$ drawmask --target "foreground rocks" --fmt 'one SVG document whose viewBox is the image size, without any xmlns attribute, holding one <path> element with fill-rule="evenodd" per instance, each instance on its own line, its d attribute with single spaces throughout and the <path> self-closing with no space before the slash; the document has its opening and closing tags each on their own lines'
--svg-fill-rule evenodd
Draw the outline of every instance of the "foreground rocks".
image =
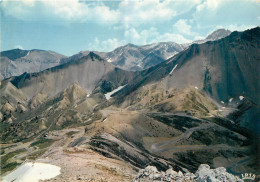
<svg viewBox="0 0 260 182">
<path fill-rule="evenodd" d="M 171 169 L 166 170 L 168 171 L 163 172 L 159 172 L 156 167 L 152 166 L 149 166 L 144 169 L 140 170 L 138 174 L 132 181 L 133 182 L 139 182 L 160 181 L 171 182 L 169 181 L 184 182 L 182 181 L 189 182 L 206 182 L 204 181 L 211 182 L 242 182 L 242 180 L 238 177 L 231 174 L 227 172 L 225 168 L 221 167 L 214 169 L 210 169 L 210 166 L 206 164 L 201 164 L 195 174 L 191 173 L 187 173 L 183 174 L 181 171 L 177 172 Z"/>
</svg>

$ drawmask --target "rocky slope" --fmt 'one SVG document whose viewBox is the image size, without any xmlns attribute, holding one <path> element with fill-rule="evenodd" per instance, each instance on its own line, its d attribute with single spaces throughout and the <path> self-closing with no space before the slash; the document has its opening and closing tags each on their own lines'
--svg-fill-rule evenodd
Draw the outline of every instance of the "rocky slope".
<svg viewBox="0 0 260 182">
<path fill-rule="evenodd" d="M 140 46 L 132 44 L 128 44 L 124 46 L 119 47 L 114 50 L 110 52 L 100 52 L 94 51 L 94 53 L 98 55 L 110 63 L 121 69 L 131 71 L 139 71 L 156 65 L 162 62 L 178 53 L 183 50 L 186 46 L 172 42 L 160 42 L 152 44 Z M 89 51 L 82 51 L 68 58 L 62 59 L 62 63 L 73 61 L 81 58 L 89 54 Z"/>
<path fill-rule="evenodd" d="M 191 171 L 196 170 L 192 166 L 198 167 L 201 162 L 209 164 L 215 167 L 219 167 L 217 161 L 221 160 L 229 170 L 233 169 L 237 165 L 236 160 L 240 161 L 242 156 L 247 158 L 245 163 L 240 164 L 240 169 L 249 167 L 249 165 L 256 166 L 253 161 L 256 160 L 256 155 L 259 132 L 259 95 L 257 92 L 259 86 L 258 82 L 259 78 L 257 70 L 259 66 L 259 42 L 260 29 L 259 27 L 240 33 L 235 31 L 229 36 L 223 39 L 217 41 L 209 42 L 199 45 L 195 44 L 166 62 L 142 72 L 135 78 L 135 82 L 128 85 L 115 95 L 114 99 L 120 105 L 132 110 L 137 110 L 146 109 L 153 113 L 147 115 L 174 128 L 179 128 L 184 127 L 184 133 L 172 140 L 164 136 L 157 138 L 143 138 L 143 145 L 149 152 L 174 161 Z M 198 118 L 202 119 L 205 123 L 199 123 L 195 126 L 182 126 L 182 123 L 187 123 L 186 115 L 191 116 L 190 125 L 193 119 Z M 233 151 L 232 157 L 233 162 L 228 164 L 225 158 L 229 155 L 229 151 Z M 218 137 L 225 138 L 229 140 L 222 140 Z M 204 94 L 201 96 L 196 92 Z M 250 155 L 250 150 L 253 155 Z"/>
<path fill-rule="evenodd" d="M 178 44 L 174 42 L 161 42 L 148 45 L 139 46 L 131 44 L 126 45 L 118 48 L 111 52 L 102 55 L 107 59 L 107 60 L 116 66 L 125 70 L 129 70 L 134 71 L 146 69 L 156 65 L 172 57 L 178 53 L 182 51 L 192 44 Z M 213 41 L 218 40 L 224 38 L 229 35 L 231 31 L 223 29 L 218 29 L 207 36 L 206 39 L 193 42 L 194 43 L 204 43 L 208 41 Z"/>
<path fill-rule="evenodd" d="M 260 67 L 259 56 L 260 41 L 259 43 L 260 27 L 243 32 L 234 32 L 229 36 L 223 39 L 198 45 L 199 44 L 193 44 L 186 50 L 180 53 L 167 61 L 162 63 L 159 65 L 146 70 L 140 73 L 135 79 L 135 83 L 129 84 L 122 90 L 118 94 L 118 98 L 123 97 L 131 93 L 135 90 L 146 84 L 152 83 L 156 83 L 158 87 L 166 91 L 172 89 L 182 90 L 188 87 L 195 88 L 204 92 L 217 101 L 225 107 L 231 98 L 247 98 L 257 105 L 260 104 L 259 96 L 258 92 L 260 88 L 258 80 L 259 78 L 258 68 Z M 260 117 L 253 114 L 251 120 L 252 121 Z M 255 123 L 255 127 L 259 128 L 259 125 Z"/>
<path fill-rule="evenodd" d="M 4 51 L 0 53 L 0 81 L 6 78 L 8 78 L 12 76 L 17 76 L 22 74 L 25 72 L 38 72 L 51 67 L 61 64 L 61 60 L 65 58 L 66 57 L 62 55 L 52 51 L 34 50 L 27 50 L 13 49 L 15 50 Z"/>
<path fill-rule="evenodd" d="M 137 46 L 132 44 L 128 44 L 124 46 L 118 48 L 113 51 L 106 54 L 106 59 L 110 62 L 118 67 L 122 68 L 122 69 L 134 71 L 141 70 L 154 66 L 173 56 L 184 49 L 184 46 L 181 45 L 173 42 L 159 42 L 161 43 L 149 44 L 151 45 Z"/>
<path fill-rule="evenodd" d="M 75 82 L 77 82 L 83 87 L 84 87 L 88 94 L 99 90 L 104 93 L 111 91 L 121 85 L 128 83 L 128 81 L 132 79 L 133 73 L 122 70 L 118 68 L 107 62 L 97 55 L 91 52 L 86 56 L 74 61 L 69 62 L 43 71 L 38 73 L 25 73 L 19 76 L 10 78 L 9 80 L 26 95 L 29 99 L 38 94 L 39 93 L 46 94 L 49 96 L 53 96 L 58 93 L 62 91 Z"/>
<path fill-rule="evenodd" d="M 168 60 L 146 70 L 138 72 L 130 72 L 122 70 L 116 67 L 92 52 L 87 55 L 61 65 L 33 74 L 28 73 L 2 81 L 0 87 L 0 118 L 1 156 L 4 160 L 1 170 L 8 172 L 27 159 L 47 162 L 61 167 L 61 175 L 52 180 L 67 180 L 76 181 L 80 179 L 89 180 L 105 180 L 110 181 L 123 180 L 130 181 L 139 170 L 145 168 L 149 165 L 154 166 L 162 172 L 172 168 L 168 173 L 158 173 L 153 167 L 151 176 L 156 180 L 160 178 L 188 178 L 192 180 L 219 179 L 224 180 L 235 179 L 229 173 L 238 175 L 249 171 L 258 175 L 258 132 L 259 120 L 257 91 L 259 87 L 256 69 L 259 63 L 259 27 L 241 33 L 235 32 L 223 39 L 198 45 L 193 45 Z M 151 180 L 144 170 L 136 179 Z M 122 88 L 113 94 L 107 99 L 104 94 L 112 92 L 118 88 Z M 200 164 L 206 164 L 213 168 L 218 168 L 213 170 L 204 165 L 199 168 Z M 178 176 L 174 171 L 178 171 Z"/>
</svg>

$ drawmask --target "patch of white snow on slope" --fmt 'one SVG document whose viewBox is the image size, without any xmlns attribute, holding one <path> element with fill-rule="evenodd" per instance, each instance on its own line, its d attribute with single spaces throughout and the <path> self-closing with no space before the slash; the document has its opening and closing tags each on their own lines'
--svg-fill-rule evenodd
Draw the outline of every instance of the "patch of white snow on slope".
<svg viewBox="0 0 260 182">
<path fill-rule="evenodd" d="M 105 94 L 106 99 L 109 100 L 109 99 L 113 97 L 110 97 L 115 93 L 117 92 L 126 86 L 127 85 L 122 85 L 124 86 L 120 86 L 116 89 L 112 91 Z"/>
<path fill-rule="evenodd" d="M 28 56 L 30 53 L 30 51 L 27 51 L 29 52 L 25 55 Z M 24 57 L 25 57 L 25 56 L 24 55 Z"/>
<path fill-rule="evenodd" d="M 176 68 L 178 64 L 176 64 L 169 74 L 172 75 L 173 72 Z"/>
<path fill-rule="evenodd" d="M 8 182 L 12 181 L 19 182 L 37 182 L 40 180 L 45 180 L 53 178 L 60 174 L 60 167 L 54 165 L 41 163 L 25 163 L 12 172 L 7 175 L 8 176 L 3 177 L 3 182 Z"/>
</svg>

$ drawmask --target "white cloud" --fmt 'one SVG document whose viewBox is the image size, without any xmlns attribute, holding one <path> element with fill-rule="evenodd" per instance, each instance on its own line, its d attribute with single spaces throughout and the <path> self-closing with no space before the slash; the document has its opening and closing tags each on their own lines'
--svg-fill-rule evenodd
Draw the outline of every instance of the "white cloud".
<svg viewBox="0 0 260 182">
<path fill-rule="evenodd" d="M 177 22 L 172 26 L 179 31 L 181 33 L 188 35 L 193 35 L 193 32 L 191 32 L 191 25 L 188 24 L 186 19 L 181 19 L 177 21 Z"/>
<path fill-rule="evenodd" d="M 101 46 L 104 47 L 105 50 L 112 50 L 116 48 L 125 44 L 125 42 L 123 41 L 121 41 L 115 38 L 111 39 L 108 39 L 104 41 L 101 42 Z"/>
<path fill-rule="evenodd" d="M 151 43 L 151 39 L 155 39 L 153 38 L 160 36 L 159 32 L 153 27 L 152 27 L 149 29 L 142 30 L 138 32 L 135 28 L 131 28 L 125 31 L 124 36 L 126 41 L 129 42 L 140 45 L 142 45 L 146 44 Z"/>
<path fill-rule="evenodd" d="M 215 10 L 219 5 L 219 4 L 223 3 L 225 1 L 229 1 L 227 0 L 216 0 L 218 1 L 214 0 L 205 0 L 204 2 L 197 6 L 197 11 L 203 11 L 201 10 L 206 9 Z"/>
<path fill-rule="evenodd" d="M 206 38 L 206 37 L 198 35 L 194 37 L 193 41 L 200 40 L 202 40 Z M 212 32 L 211 31 L 211 33 L 212 33 Z"/>
<path fill-rule="evenodd" d="M 122 45 L 126 44 L 126 42 L 122 40 L 119 40 L 115 38 L 108 39 L 103 41 L 101 41 L 96 37 L 93 43 L 89 43 L 88 46 L 89 50 L 94 51 L 111 51 L 118 47 L 122 46 Z"/>
<path fill-rule="evenodd" d="M 235 4 L 236 3 L 244 2 L 247 3 L 257 3 L 257 0 L 205 0 L 204 2 L 198 5 L 196 9 L 198 10 L 196 11 L 202 11 L 206 9 L 209 10 L 213 11 L 220 7 L 221 5 L 231 2 Z"/>
<path fill-rule="evenodd" d="M 185 43 L 189 43 L 192 41 L 188 39 L 183 36 L 184 35 L 173 33 L 166 33 L 164 34 L 163 34 L 156 38 L 154 42 L 158 42 L 162 41 L 163 42 L 170 41 L 175 42 L 181 44 Z"/>
<path fill-rule="evenodd" d="M 187 43 L 192 41 L 179 34 L 177 34 L 173 31 L 162 33 L 159 32 L 156 28 L 152 27 L 149 29 L 142 30 L 139 32 L 133 28 L 130 29 L 125 31 L 125 38 L 126 42 L 130 42 L 135 44 L 140 45 L 148 44 L 158 42 L 163 42 L 172 41 L 178 43 Z"/>
<path fill-rule="evenodd" d="M 121 24 L 124 28 L 137 27 L 144 24 L 150 23 L 154 24 L 155 23 L 168 21 L 180 14 L 187 12 L 193 7 L 201 2 L 203 0 L 190 0 L 190 2 L 178 0 L 166 0 L 162 1 L 158 0 L 136 0 L 132 1 L 126 0 L 122 0 L 116 9 L 112 9 L 100 1 L 90 1 L 68 0 L 23 0 L 17 1 L 7 0 L 3 0 L 1 10 L 6 14 L 22 20 L 55 20 L 87 22 L 90 21 L 99 24 Z"/>
<path fill-rule="evenodd" d="M 19 49 L 23 50 L 23 47 L 21 45 L 17 45 L 13 47 L 15 48 L 13 49 Z"/>
<path fill-rule="evenodd" d="M 77 22 L 85 22 L 89 21 L 94 22 L 98 24 L 104 24 L 104 25 L 117 23 L 120 16 L 118 10 L 112 10 L 108 7 L 101 3 L 95 5 L 93 4 L 81 2 L 77 0 L 64 0 L 66 1 L 59 0 L 53 1 L 49 0 L 43 1 L 45 0 L 23 0 L 19 1 L 3 0 L 1 10 L 7 15 L 13 16 L 18 19 L 27 20 L 40 20 L 49 21 L 53 20 Z"/>
<path fill-rule="evenodd" d="M 240 31 L 245 30 L 249 28 L 255 27 L 260 22 L 258 18 L 256 18 L 260 16 L 259 6 L 260 8 L 260 3 L 256 0 L 206 0 L 198 5 L 195 11 L 192 16 L 192 20 L 189 22 L 192 22 L 192 29 L 198 32 L 204 32 L 203 35 L 208 34 L 219 28 L 223 28 L 228 29 L 232 31 L 236 30 Z"/>
<path fill-rule="evenodd" d="M 140 40 L 139 39 L 144 37 L 140 37 L 142 36 L 137 32 L 135 28 L 131 28 L 125 31 L 124 36 L 128 39 L 133 40 L 131 42 L 136 40 Z"/>
<path fill-rule="evenodd" d="M 187 1 L 181 0 L 162 0 L 164 1 L 158 0 L 123 0 L 120 4 L 118 9 L 122 17 L 121 22 L 125 25 L 123 26 L 127 28 L 132 27 L 137 27 L 140 25 L 150 23 L 152 24 L 166 22 L 179 15 L 184 14 L 191 10 L 194 7 L 202 2 L 202 0 L 191 0 Z"/>
<path fill-rule="evenodd" d="M 144 0 L 130 1 L 124 0 L 119 4 L 119 8 L 118 8 L 122 17 L 122 20 L 121 20 L 125 27 L 136 26 L 137 26 L 144 23 L 154 23 L 160 21 L 166 21 L 172 19 L 175 15 L 176 17 L 177 13 L 174 8 L 172 8 L 168 6 L 166 6 L 166 1 L 162 2 L 158 0 Z"/>
<path fill-rule="evenodd" d="M 156 28 L 152 27 L 149 29 L 147 29 L 139 31 L 134 28 L 130 28 L 125 31 L 124 34 L 124 39 L 122 40 L 118 40 L 117 38 L 113 38 L 102 41 L 101 41 L 96 37 L 94 41 L 93 42 L 88 44 L 88 46 L 90 50 L 101 51 L 109 51 L 113 50 L 118 47 L 119 47 L 128 43 L 132 43 L 138 45 L 144 45 L 159 42 L 166 42 L 170 41 L 178 43 L 188 43 L 193 41 L 186 38 L 180 34 L 178 34 L 171 32 L 166 32 L 161 34 Z"/>
</svg>

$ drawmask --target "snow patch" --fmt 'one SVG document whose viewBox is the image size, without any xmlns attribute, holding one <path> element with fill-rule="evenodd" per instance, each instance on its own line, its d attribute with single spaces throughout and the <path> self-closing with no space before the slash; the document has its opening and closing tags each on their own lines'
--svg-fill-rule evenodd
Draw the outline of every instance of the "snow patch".
<svg viewBox="0 0 260 182">
<path fill-rule="evenodd" d="M 41 163 L 25 163 L 9 174 L 7 176 L 3 177 L 3 182 L 8 182 L 12 181 L 21 182 L 37 182 L 40 180 L 45 180 L 53 178 L 60 174 L 60 167 L 53 165 Z"/>
<path fill-rule="evenodd" d="M 222 104 L 225 104 L 224 101 L 221 101 Z"/>
<path fill-rule="evenodd" d="M 87 94 L 87 97 L 90 97 L 90 94 Z"/>
<path fill-rule="evenodd" d="M 126 86 L 125 84 L 124 86 L 120 86 L 116 89 L 112 91 L 105 94 L 106 99 L 109 100 L 113 94 L 117 92 Z"/>
<path fill-rule="evenodd" d="M 142 63 L 138 63 L 137 66 L 141 68 L 142 68 Z"/>
<path fill-rule="evenodd" d="M 106 61 L 108 62 L 112 62 L 112 59 L 110 58 Z"/>
<path fill-rule="evenodd" d="M 169 74 L 172 75 L 173 72 L 176 68 L 178 64 L 176 64 Z"/>
<path fill-rule="evenodd" d="M 195 86 L 194 88 L 198 90 L 198 87 Z"/>
<path fill-rule="evenodd" d="M 174 56 L 173 54 L 172 60 L 171 58 L 167 63 L 168 64 L 173 61 L 174 61 L 177 54 L 177 52 Z"/>
<path fill-rule="evenodd" d="M 177 52 L 174 52 L 176 53 L 170 55 L 165 59 L 167 60 L 171 58 L 177 54 Z"/>
<path fill-rule="evenodd" d="M 244 99 L 244 96 L 239 96 L 239 99 L 242 100 Z"/>
<path fill-rule="evenodd" d="M 233 98 L 231 98 L 230 97 L 229 102 L 232 102 Z"/>
<path fill-rule="evenodd" d="M 31 53 L 30 52 L 29 50 L 26 56 L 27 56 Z"/>
</svg>

